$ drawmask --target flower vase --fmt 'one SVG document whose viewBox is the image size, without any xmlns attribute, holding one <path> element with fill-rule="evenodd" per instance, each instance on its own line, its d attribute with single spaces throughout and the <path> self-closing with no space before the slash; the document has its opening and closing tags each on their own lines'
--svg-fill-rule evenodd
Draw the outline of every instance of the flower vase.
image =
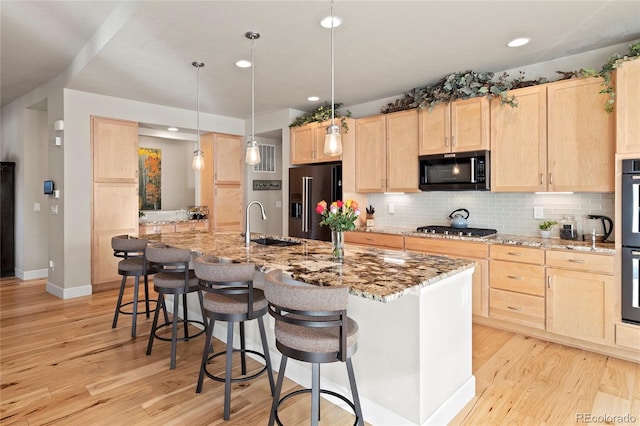
<svg viewBox="0 0 640 426">
<path fill-rule="evenodd" d="M 344 258 L 344 232 L 332 229 L 331 232 L 332 256 L 334 259 L 341 260 Z"/>
</svg>

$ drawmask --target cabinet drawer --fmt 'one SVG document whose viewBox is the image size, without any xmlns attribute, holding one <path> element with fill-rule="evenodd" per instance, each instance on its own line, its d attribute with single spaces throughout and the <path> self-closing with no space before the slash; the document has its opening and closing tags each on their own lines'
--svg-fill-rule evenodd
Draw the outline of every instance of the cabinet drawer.
<svg viewBox="0 0 640 426">
<path fill-rule="evenodd" d="M 572 251 L 561 251 L 547 250 L 546 257 L 546 266 L 551 267 L 584 271 L 591 271 L 609 274 L 613 274 L 613 255 L 585 253 Z"/>
<path fill-rule="evenodd" d="M 524 247 L 512 245 L 492 245 L 490 249 L 490 255 L 491 259 L 505 260 L 506 261 L 527 263 L 539 265 L 544 265 L 545 261 L 545 254 L 543 249 Z"/>
<path fill-rule="evenodd" d="M 490 291 L 489 310 L 491 318 L 503 319 L 512 322 L 540 329 L 544 329 L 545 319 L 545 299 L 542 297 L 523 294 L 491 288 Z"/>
<path fill-rule="evenodd" d="M 381 247 L 400 249 L 403 249 L 404 237 L 400 235 L 385 234 L 368 232 L 345 232 L 345 242 L 349 243 Z"/>
<path fill-rule="evenodd" d="M 490 287 L 494 288 L 539 296 L 544 296 L 545 292 L 544 284 L 545 275 L 544 266 L 538 265 L 521 264 L 517 263 L 498 260 L 490 260 Z"/>
<path fill-rule="evenodd" d="M 488 258 L 489 254 L 489 248 L 487 244 L 479 242 L 474 242 L 434 238 L 412 237 L 405 237 L 405 249 L 409 250 L 447 255 L 453 255 L 461 257 L 478 258 Z"/>
<path fill-rule="evenodd" d="M 625 324 L 616 324 L 615 331 L 615 341 L 616 345 L 626 347 L 640 352 L 640 326 L 636 326 Z"/>
</svg>

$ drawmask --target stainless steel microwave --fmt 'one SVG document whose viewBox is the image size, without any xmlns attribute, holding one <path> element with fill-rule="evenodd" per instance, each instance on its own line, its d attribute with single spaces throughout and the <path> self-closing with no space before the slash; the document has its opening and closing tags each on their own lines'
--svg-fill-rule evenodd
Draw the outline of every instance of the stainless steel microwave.
<svg viewBox="0 0 640 426">
<path fill-rule="evenodd" d="M 447 191 L 470 190 L 490 190 L 490 151 L 477 151 L 419 156 L 419 188 L 423 191 Z"/>
</svg>

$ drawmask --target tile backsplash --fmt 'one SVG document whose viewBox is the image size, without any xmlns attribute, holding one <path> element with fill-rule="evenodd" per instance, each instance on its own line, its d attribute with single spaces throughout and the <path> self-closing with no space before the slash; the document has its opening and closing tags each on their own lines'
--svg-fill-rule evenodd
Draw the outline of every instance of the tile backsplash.
<svg viewBox="0 0 640 426">
<path fill-rule="evenodd" d="M 576 220 L 579 232 L 588 214 L 604 215 L 614 219 L 614 193 L 587 193 L 565 194 L 546 193 L 542 194 L 528 193 L 495 193 L 479 191 L 444 192 L 424 192 L 412 194 L 369 194 L 367 202 L 376 208 L 375 220 L 376 226 L 399 226 L 414 227 L 432 225 L 449 225 L 448 215 L 454 210 L 461 208 L 469 209 L 468 227 L 497 229 L 499 233 L 533 236 L 539 235 L 538 224 L 545 220 L 561 221 L 564 215 L 573 215 Z M 543 207 L 544 219 L 534 219 L 534 207 Z M 552 236 L 558 236 L 558 226 L 552 230 Z M 391 207 L 395 213 L 388 213 Z"/>
</svg>

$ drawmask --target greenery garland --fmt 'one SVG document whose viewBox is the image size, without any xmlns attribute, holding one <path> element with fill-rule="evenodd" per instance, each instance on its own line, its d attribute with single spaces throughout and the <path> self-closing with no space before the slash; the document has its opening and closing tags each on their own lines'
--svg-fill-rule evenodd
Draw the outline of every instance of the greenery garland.
<svg viewBox="0 0 640 426">
<path fill-rule="evenodd" d="M 323 122 L 331 119 L 332 115 L 331 103 L 325 101 L 323 105 L 321 105 L 312 111 L 296 118 L 288 127 L 298 127 L 313 122 Z M 344 104 L 340 103 L 335 103 L 334 106 L 335 114 L 335 118 L 340 118 L 342 127 L 347 133 L 349 129 L 346 118 L 351 117 L 351 113 L 348 109 L 345 114 L 340 113 L 339 109 Z"/>
</svg>

